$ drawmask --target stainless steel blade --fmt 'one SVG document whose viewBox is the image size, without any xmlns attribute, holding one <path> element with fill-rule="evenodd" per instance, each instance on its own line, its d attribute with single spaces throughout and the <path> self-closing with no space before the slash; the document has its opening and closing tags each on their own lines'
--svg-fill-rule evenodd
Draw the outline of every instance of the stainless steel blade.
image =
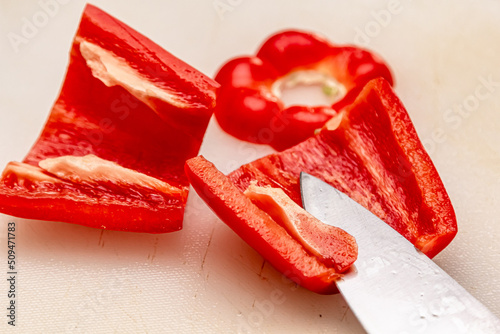
<svg viewBox="0 0 500 334">
<path fill-rule="evenodd" d="M 432 261 L 397 232 L 369 211 L 341 192 L 321 180 L 303 172 L 300 181 L 303 202 L 305 209 L 314 216 L 325 223 L 340 227 L 355 237 L 358 244 L 359 252 L 355 266 L 337 282 L 338 288 L 365 329 L 370 333 L 400 333 L 500 333 L 500 320 L 489 310 Z"/>
</svg>

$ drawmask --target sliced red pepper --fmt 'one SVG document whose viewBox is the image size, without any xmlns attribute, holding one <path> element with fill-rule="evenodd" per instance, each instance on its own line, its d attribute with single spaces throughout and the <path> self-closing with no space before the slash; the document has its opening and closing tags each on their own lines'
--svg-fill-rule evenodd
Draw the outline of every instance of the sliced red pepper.
<svg viewBox="0 0 500 334">
<path fill-rule="evenodd" d="M 301 204 L 299 177 L 301 171 L 314 175 L 342 191 L 375 214 L 405 237 L 428 256 L 433 257 L 446 247 L 456 235 L 457 227 L 454 210 L 441 180 L 430 158 L 423 147 L 407 112 L 387 81 L 383 79 L 376 79 L 369 82 L 353 103 L 328 122 L 319 134 L 285 151 L 265 157 L 243 166 L 230 174 L 229 178 L 237 185 L 240 190 L 244 190 L 253 182 L 261 186 L 281 187 L 296 203 Z"/>
<path fill-rule="evenodd" d="M 94 6 L 87 4 L 72 46 L 69 64 L 63 86 L 42 133 L 22 164 L 16 163 L 8 165 L 0 182 L 0 212 L 25 218 L 60 221 L 107 229 L 157 233 L 179 230 L 182 226 L 183 212 L 188 190 L 188 182 L 183 170 L 185 160 L 197 155 L 214 106 L 217 83 L 169 53 L 147 38 Z"/>
<path fill-rule="evenodd" d="M 215 113 L 216 119 L 223 130 L 239 139 L 260 144 L 268 144 L 278 150 L 283 150 L 300 142 L 313 135 L 315 130 L 322 127 L 329 119 L 345 106 L 353 102 L 365 84 L 373 78 L 383 77 L 392 84 L 392 76 L 388 67 L 377 55 L 356 47 L 334 45 L 322 37 L 312 33 L 291 30 L 278 33 L 266 40 L 259 50 L 256 56 L 235 58 L 226 63 L 218 72 L 215 79 L 221 86 L 218 92 Z M 320 84 L 332 101 L 331 105 L 313 106 L 302 105 L 286 107 L 280 97 L 282 89 L 287 86 L 293 86 L 299 84 Z"/>
<path fill-rule="evenodd" d="M 299 210 L 288 207 L 287 201 L 281 197 L 277 204 L 267 198 L 260 201 L 259 194 L 272 195 L 274 191 L 250 189 L 251 194 L 249 198 L 211 163 L 201 156 L 186 161 L 186 173 L 193 187 L 199 195 L 222 220 L 277 269 L 300 285 L 315 292 L 325 294 L 336 292 L 335 280 L 339 277 L 339 272 L 344 271 L 353 263 L 357 256 L 357 248 L 353 237 L 342 230 L 322 223 L 297 206 Z M 300 220 L 304 223 L 291 228 L 296 230 L 290 234 L 290 226 L 282 226 L 279 221 L 283 219 Z M 332 255 L 327 259 L 318 256 L 318 251 L 321 255 L 328 251 Z M 286 214 L 283 210 L 292 212 L 291 217 Z M 260 202 L 259 206 L 255 205 L 252 201 Z M 311 247 L 316 250 L 311 252 Z M 297 222 L 289 222 L 293 225 Z"/>
</svg>

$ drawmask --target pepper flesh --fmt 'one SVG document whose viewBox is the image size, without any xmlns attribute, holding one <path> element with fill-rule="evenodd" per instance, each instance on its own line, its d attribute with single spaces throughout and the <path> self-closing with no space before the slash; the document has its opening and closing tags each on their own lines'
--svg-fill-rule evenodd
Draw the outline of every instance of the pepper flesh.
<svg viewBox="0 0 500 334">
<path fill-rule="evenodd" d="M 327 123 L 320 133 L 297 145 L 282 152 L 270 155 L 243 166 L 228 175 L 231 180 L 240 190 L 244 190 L 252 183 L 262 186 L 280 187 L 288 196 L 301 205 L 299 178 L 300 172 L 304 171 L 321 179 L 340 190 L 371 211 L 405 237 L 428 256 L 433 257 L 446 247 L 458 232 L 454 210 L 439 175 L 419 139 L 408 114 L 403 105 L 390 86 L 384 79 L 374 79 L 367 84 L 355 101 Z"/>
<path fill-rule="evenodd" d="M 338 292 L 334 281 L 340 276 L 334 266 L 329 266 L 322 262 L 317 256 L 312 254 L 283 227 L 268 214 L 255 205 L 244 193 L 212 164 L 201 156 L 186 161 L 185 169 L 191 184 L 198 194 L 225 223 L 278 270 L 298 284 L 312 291 L 323 294 Z M 338 263 L 344 271 L 352 264 L 357 255 L 354 239 L 344 231 L 339 229 L 338 233 L 331 237 L 338 240 L 337 245 L 341 244 L 346 248 L 337 250 L 347 253 L 337 255 Z"/>
<path fill-rule="evenodd" d="M 163 233 L 181 229 L 184 209 L 189 185 L 183 170 L 185 160 L 197 155 L 215 103 L 216 82 L 175 57 L 141 34 L 92 5 L 87 4 L 71 49 L 69 64 L 62 89 L 40 136 L 22 163 L 9 164 L 0 181 L 0 212 L 24 218 L 68 222 L 99 228 L 150 233 Z M 79 163 L 82 169 L 75 169 L 73 163 Z M 103 177 L 97 177 L 97 173 L 104 173 Z M 125 185 L 120 178 L 126 178 Z"/>
<path fill-rule="evenodd" d="M 392 76 L 388 67 L 378 56 L 365 50 L 351 46 L 339 46 L 332 44 L 322 37 L 312 33 L 290 30 L 275 34 L 265 41 L 255 56 L 235 58 L 223 65 L 216 75 L 216 81 L 221 84 L 217 96 L 217 103 L 214 113 L 219 124 L 223 130 L 239 139 L 255 143 L 267 144 L 280 151 L 299 143 L 314 134 L 315 130 L 321 127 L 342 108 L 353 102 L 365 84 L 373 78 L 383 77 L 392 84 Z M 303 72 L 311 72 L 330 80 L 337 81 L 337 85 L 329 86 L 327 83 L 324 87 L 330 94 L 332 89 L 341 88 L 336 100 L 330 105 L 311 106 L 299 105 L 285 106 L 276 89 L 278 82 L 289 82 L 294 77 L 300 77 Z"/>
<path fill-rule="evenodd" d="M 323 223 L 311 215 L 287 196 L 281 188 L 261 187 L 250 185 L 244 193 L 256 205 L 287 230 L 289 234 L 297 240 L 310 253 L 314 255 L 323 263 L 341 273 L 347 270 L 357 257 L 357 246 L 354 238 L 341 229 L 334 226 Z"/>
</svg>

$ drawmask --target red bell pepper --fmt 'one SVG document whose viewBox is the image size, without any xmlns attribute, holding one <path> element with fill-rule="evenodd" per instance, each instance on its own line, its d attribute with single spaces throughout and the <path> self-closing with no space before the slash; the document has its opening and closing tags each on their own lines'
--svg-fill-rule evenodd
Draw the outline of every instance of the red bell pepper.
<svg viewBox="0 0 500 334">
<path fill-rule="evenodd" d="M 407 112 L 387 81 L 381 78 L 370 81 L 352 104 L 344 109 L 327 123 L 320 133 L 299 144 L 280 153 L 270 155 L 243 166 L 230 174 L 229 178 L 239 189 L 244 190 L 254 181 L 261 186 L 281 187 L 296 203 L 301 204 L 299 177 L 300 172 L 304 171 L 321 179 L 342 191 L 375 214 L 405 237 L 428 256 L 433 257 L 446 247 L 458 232 L 454 210 L 441 180 L 430 158 L 423 147 Z"/>
<path fill-rule="evenodd" d="M 221 86 L 218 91 L 215 113 L 216 119 L 223 130 L 239 139 L 260 144 L 268 144 L 279 151 L 292 146 L 313 135 L 315 130 L 322 127 L 329 119 L 345 106 L 353 102 L 365 84 L 373 78 L 383 77 L 392 84 L 392 75 L 387 65 L 377 56 L 365 50 L 351 46 L 338 46 L 315 34 L 292 30 L 275 34 L 265 41 L 255 56 L 235 58 L 226 63 L 218 72 L 215 79 Z M 300 84 L 309 85 L 322 85 L 324 91 L 330 98 L 332 104 L 316 106 L 297 105 L 286 107 L 281 99 L 283 89 Z"/>
<path fill-rule="evenodd" d="M 200 196 L 223 221 L 276 268 L 297 283 L 315 292 L 325 294 L 336 292 L 335 280 L 339 277 L 339 273 L 348 269 L 357 257 L 357 247 L 353 237 L 338 228 L 323 224 L 306 212 L 285 195 L 277 195 L 274 188 L 251 187 L 244 193 L 211 163 L 200 156 L 186 161 L 186 173 L 193 187 Z M 330 255 L 327 260 L 322 255 L 326 253 Z"/>
<path fill-rule="evenodd" d="M 302 206 L 299 181 L 300 172 L 304 171 L 317 177 L 339 189 L 377 215 L 430 257 L 435 256 L 449 244 L 456 234 L 457 226 L 453 208 L 442 182 L 432 162 L 423 147 L 407 112 L 387 81 L 382 78 L 369 81 L 354 102 L 329 121 L 318 134 L 297 145 L 282 152 L 270 155 L 245 165 L 224 177 L 212 164 L 201 157 L 191 159 L 186 162 L 186 172 L 193 187 L 201 197 L 224 222 L 280 271 L 306 288 L 319 293 L 335 292 L 334 282 L 338 273 L 347 268 L 356 259 L 357 251 L 354 242 L 347 234 L 324 230 L 318 222 L 312 222 L 300 217 L 300 211 L 289 215 L 308 222 L 296 223 L 301 228 L 315 233 L 317 240 L 310 235 L 304 238 L 288 228 L 276 212 L 289 211 L 289 206 L 273 207 L 261 199 L 255 200 L 255 189 L 281 189 L 286 197 Z M 322 256 L 329 246 L 328 252 L 341 254 L 346 261 L 344 265 L 335 267 Z M 332 235 L 342 243 L 327 242 L 326 235 Z M 338 257 L 333 263 L 343 263 Z"/>
<path fill-rule="evenodd" d="M 214 106 L 217 83 L 169 53 L 147 38 L 94 6 L 87 4 L 72 46 L 69 65 L 63 87 L 40 137 L 22 163 L 9 163 L 0 180 L 0 212 L 24 218 L 67 222 L 107 229 L 154 233 L 160 233 L 179 230 L 182 226 L 183 213 L 189 185 L 183 170 L 185 160 L 197 155 Z"/>
</svg>

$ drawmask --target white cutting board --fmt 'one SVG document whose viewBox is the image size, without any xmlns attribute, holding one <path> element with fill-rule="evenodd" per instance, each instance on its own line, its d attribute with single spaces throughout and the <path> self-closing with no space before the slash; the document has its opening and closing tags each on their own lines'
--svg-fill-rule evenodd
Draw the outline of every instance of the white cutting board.
<svg viewBox="0 0 500 334">
<path fill-rule="evenodd" d="M 252 53 L 268 35 L 285 28 L 299 28 L 316 31 L 339 43 L 362 43 L 383 56 L 394 69 L 397 92 L 405 104 L 446 186 L 457 213 L 459 232 L 452 244 L 435 258 L 436 262 L 500 317 L 500 196 L 500 22 L 500 3 L 493 1 L 366 1 L 362 4 L 330 0 L 288 1 L 284 0 L 128 1 L 95 0 L 94 4 L 114 15 L 208 75 L 212 75 L 225 60 L 236 55 Z M 16 330 L 27 333 L 364 333 L 340 295 L 321 296 L 295 286 L 286 280 L 211 213 L 195 193 L 190 193 L 183 231 L 164 235 L 150 235 L 98 230 L 69 224 L 26 220 L 0 215 L 0 310 L 0 333 L 11 331 L 6 318 L 7 296 L 6 231 L 8 222 L 16 222 L 16 248 L 18 265 Z M 45 23 L 42 4 L 51 0 L 0 1 L 0 169 L 9 161 L 22 159 L 38 135 L 57 95 L 65 72 L 68 52 L 85 2 L 60 0 Z M 222 133 L 212 121 L 201 152 L 225 172 L 270 152 L 269 148 L 240 142 Z M 40 27 L 16 53 L 8 38 L 10 32 L 21 34 L 22 25 L 35 17 Z"/>
</svg>

